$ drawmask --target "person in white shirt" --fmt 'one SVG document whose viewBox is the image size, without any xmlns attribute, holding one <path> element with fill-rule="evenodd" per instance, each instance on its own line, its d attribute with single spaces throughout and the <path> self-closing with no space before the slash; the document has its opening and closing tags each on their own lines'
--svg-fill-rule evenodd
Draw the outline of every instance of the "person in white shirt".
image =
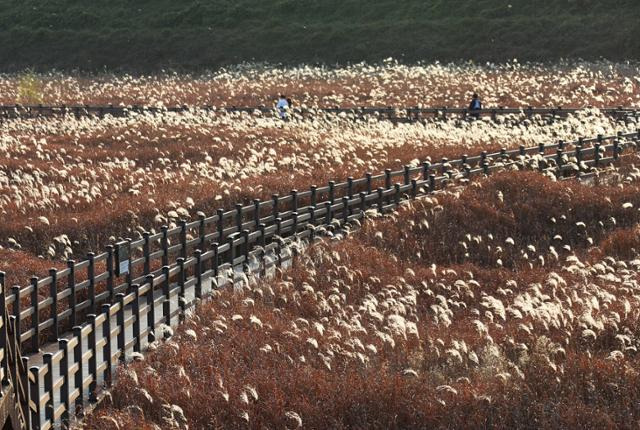
<svg viewBox="0 0 640 430">
<path fill-rule="evenodd" d="M 281 119 L 283 119 L 283 120 L 287 118 L 287 111 L 289 107 L 289 104 L 285 95 L 281 95 L 276 105 L 279 114 Z"/>
</svg>

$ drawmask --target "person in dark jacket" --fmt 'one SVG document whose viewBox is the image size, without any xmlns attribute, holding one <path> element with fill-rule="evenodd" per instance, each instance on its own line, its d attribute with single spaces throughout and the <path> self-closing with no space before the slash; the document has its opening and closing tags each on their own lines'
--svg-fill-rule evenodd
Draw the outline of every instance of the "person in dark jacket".
<svg viewBox="0 0 640 430">
<path fill-rule="evenodd" d="M 468 109 L 470 112 L 477 111 L 482 109 L 482 103 L 477 93 L 474 93 Z M 476 113 L 471 115 L 477 119 L 480 117 L 479 113 Z"/>
</svg>

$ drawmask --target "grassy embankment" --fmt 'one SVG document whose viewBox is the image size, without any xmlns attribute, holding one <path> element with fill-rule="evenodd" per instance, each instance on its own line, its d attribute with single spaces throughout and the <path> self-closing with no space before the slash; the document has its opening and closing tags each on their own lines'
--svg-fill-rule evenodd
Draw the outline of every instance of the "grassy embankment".
<svg viewBox="0 0 640 430">
<path fill-rule="evenodd" d="M 266 2 L 254 0 L 171 1 L 165 0 L 132 2 L 115 0 L 105 4 L 67 0 L 41 2 L 30 0 L 20 2 L 0 1 L 0 70 L 20 70 L 28 67 L 97 70 L 104 68 L 134 71 L 149 71 L 163 68 L 192 69 L 216 67 L 251 60 L 290 63 L 310 62 L 339 63 L 362 61 L 378 61 L 390 56 L 406 61 L 471 59 L 477 61 L 517 59 L 524 60 L 552 60 L 560 58 L 572 58 L 625 60 L 638 58 L 640 51 L 640 29 L 634 21 L 640 12 L 640 3 L 632 0 L 619 0 L 613 8 L 610 2 L 598 0 L 531 1 L 525 0 L 421 0 L 364 2 L 352 0 L 279 0 Z"/>
</svg>

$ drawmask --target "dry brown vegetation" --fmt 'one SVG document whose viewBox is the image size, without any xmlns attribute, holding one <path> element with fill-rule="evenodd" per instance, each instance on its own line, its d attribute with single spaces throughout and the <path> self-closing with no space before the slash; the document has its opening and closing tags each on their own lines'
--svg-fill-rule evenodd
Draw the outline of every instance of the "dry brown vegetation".
<svg viewBox="0 0 640 430">
<path fill-rule="evenodd" d="M 195 217 L 199 211 L 210 214 L 220 207 L 229 208 L 234 204 L 327 182 L 409 164 L 509 147 L 624 131 L 636 131 L 634 118 L 620 123 L 593 110 L 550 124 L 546 118 L 517 116 L 500 117 L 498 122 L 450 120 L 397 126 L 383 120 L 356 121 L 352 118 L 326 117 L 284 123 L 270 116 L 209 114 L 201 112 L 99 119 L 51 118 L 12 120 L 0 124 L 0 209 L 4 218 L 0 230 L 0 244 L 4 249 L 6 268 L 19 264 L 24 273 L 42 275 L 43 258 L 60 267 L 64 258 L 81 258 L 90 250 L 97 252 L 119 237 L 138 237 L 143 230 L 156 231 L 161 225 Z M 636 104 L 639 92 L 631 69 L 625 66 L 591 64 L 547 67 L 510 65 L 495 67 L 455 66 L 402 66 L 391 64 L 381 67 L 356 66 L 344 69 L 241 69 L 209 76 L 113 77 L 78 78 L 56 75 L 42 77 L 45 103 L 89 103 L 242 104 L 267 103 L 272 91 L 292 93 L 297 102 L 313 105 L 386 104 L 439 104 L 464 105 L 471 87 L 482 93 L 486 104 L 533 105 L 575 105 L 578 98 L 586 104 L 600 106 Z M 7 103 L 15 103 L 18 77 L 0 77 L 0 93 Z M 27 280 L 17 270 L 8 270 L 8 284 L 24 284 Z"/>
<path fill-rule="evenodd" d="M 375 66 L 359 64 L 349 67 L 337 69 L 318 67 L 277 68 L 248 66 L 231 68 L 214 73 L 193 76 L 173 74 L 161 76 L 87 76 L 45 75 L 39 76 L 42 87 L 41 101 L 46 104 L 64 104 L 183 105 L 245 106 L 272 105 L 281 93 L 291 96 L 297 105 L 320 106 L 417 106 L 467 106 L 471 92 L 478 91 L 488 106 L 568 106 L 587 107 L 638 106 L 638 66 L 609 63 L 582 63 L 547 65 L 518 64 L 514 62 L 497 65 L 450 64 L 400 65 L 392 61 L 383 65 Z M 11 105 L 20 102 L 18 89 L 21 75 L 0 75 L 0 103 Z"/>
<path fill-rule="evenodd" d="M 255 280 L 244 292 L 221 291 L 211 302 L 200 307 L 172 340 L 156 345 L 145 361 L 123 368 L 111 399 L 86 420 L 88 428 L 298 428 L 461 428 L 566 427 L 632 428 L 638 425 L 638 269 L 640 206 L 637 158 L 630 158 L 608 176 L 622 175 L 613 185 L 592 187 L 556 182 L 535 173 L 506 173 L 411 204 L 392 216 L 370 222 L 344 242 L 328 242 L 313 247 L 291 270 L 270 280 Z M 0 124 L 0 254 L 8 285 L 26 284 L 31 274 L 44 275 L 47 268 L 101 249 L 119 237 L 133 237 L 222 207 L 352 176 L 489 150 L 637 130 L 635 118 L 619 121 L 591 110 L 552 122 L 539 116 L 512 115 L 484 121 L 449 120 L 395 126 L 386 120 L 328 116 L 283 122 L 268 115 L 194 112 L 98 119 L 73 117 L 8 120 Z M 482 93 L 486 105 L 526 106 L 637 105 L 640 93 L 633 66 L 597 64 L 551 66 L 389 66 L 356 66 L 345 69 L 241 69 L 208 76 L 112 77 L 78 78 L 54 75 L 43 77 L 43 103 L 204 104 L 268 104 L 281 91 L 293 96 L 298 105 L 465 105 L 471 90 Z M 16 76 L 0 77 L 1 102 L 15 104 Z"/>
<path fill-rule="evenodd" d="M 592 186 L 571 182 L 558 183 L 535 173 L 504 173 L 406 205 L 396 213 L 367 223 L 343 241 L 324 241 L 311 248 L 292 268 L 269 280 L 254 280 L 243 291 L 220 291 L 212 301 L 198 307 L 195 314 L 169 341 L 155 346 L 145 359 L 122 368 L 111 398 L 84 422 L 86 428 L 397 428 L 636 428 L 640 424 L 639 369 L 640 259 L 625 245 L 640 223 L 638 172 L 634 167 L 613 186 Z"/>
</svg>

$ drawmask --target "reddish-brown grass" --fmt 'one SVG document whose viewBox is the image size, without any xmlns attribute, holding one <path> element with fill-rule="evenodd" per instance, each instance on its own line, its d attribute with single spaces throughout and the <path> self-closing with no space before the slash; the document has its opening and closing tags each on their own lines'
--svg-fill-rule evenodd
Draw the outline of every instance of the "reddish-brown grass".
<svg viewBox="0 0 640 430">
<path fill-rule="evenodd" d="M 230 73 L 223 72 L 218 75 L 190 76 L 173 75 L 140 77 L 107 75 L 101 76 L 43 76 L 42 102 L 47 104 L 150 105 L 163 104 L 169 106 L 182 105 L 247 106 L 272 105 L 281 93 L 292 97 L 296 105 L 347 106 L 413 106 L 421 104 L 431 106 L 466 106 L 472 93 L 478 92 L 488 105 L 517 106 L 557 105 L 604 106 L 636 106 L 638 90 L 633 80 L 637 74 L 637 66 L 609 64 L 585 64 L 546 66 L 509 64 L 487 67 L 471 65 L 448 65 L 405 66 L 390 64 L 380 67 L 356 65 L 350 68 L 331 70 L 311 67 L 296 69 L 252 68 Z M 8 76 L 0 80 L 0 103 L 11 105 L 19 102 L 19 76 Z"/>
<path fill-rule="evenodd" d="M 534 172 L 520 172 L 514 177 L 514 173 L 500 173 L 464 189 L 459 195 L 435 196 L 434 204 L 424 205 L 418 203 L 417 211 L 402 211 L 394 224 L 385 227 L 381 245 L 375 235 L 376 225 L 364 227 L 370 242 L 387 250 L 390 254 L 440 264 L 470 262 L 493 265 L 499 258 L 505 266 L 516 268 L 529 263 L 537 264 L 538 255 L 547 258 L 551 246 L 562 256 L 574 252 L 563 247 L 586 249 L 604 239 L 613 230 L 618 228 L 603 246 L 604 254 L 630 258 L 633 244 L 637 243 L 637 233 L 631 235 L 628 229 L 640 222 L 640 189 L 637 183 L 620 188 L 615 185 L 585 186 L 576 181 L 554 182 Z"/>
<path fill-rule="evenodd" d="M 604 258 L 604 245 L 595 254 L 569 223 L 584 221 L 590 234 L 605 241 L 638 220 L 619 209 L 617 204 L 637 195 L 634 186 L 594 188 L 576 184 L 557 184 L 534 174 L 512 173 L 494 177 L 462 192 L 457 199 L 448 194 L 437 196 L 438 201 L 416 203 L 395 215 L 368 225 L 343 241 L 317 244 L 291 269 L 272 279 L 258 282 L 242 292 L 222 291 L 197 309 L 195 316 L 178 330 L 177 336 L 147 355 L 146 361 L 122 367 L 111 399 L 85 420 L 85 428 L 141 427 L 240 428 L 296 428 L 291 412 L 298 414 L 305 428 L 634 428 L 640 423 L 639 364 L 635 346 L 639 337 L 638 265 Z M 516 239 L 514 249 L 505 250 L 502 257 L 514 265 L 498 267 L 490 252 L 478 250 L 480 257 L 461 258 L 447 247 L 475 227 L 504 247 L 507 236 Z M 546 247 L 555 228 L 573 248 L 557 260 L 549 257 Z M 532 243 L 546 259 L 545 267 L 508 259 Z M 566 226 L 535 221 L 547 207 L 546 198 L 553 202 L 552 216 L 567 215 Z M 592 227 L 607 214 L 619 216 L 617 226 Z M 457 213 L 470 207 L 475 214 L 491 213 L 493 218 L 458 217 Z M 398 317 L 407 324 L 404 336 L 391 321 Z M 180 407 L 186 419 L 166 411 L 172 404 Z M 504 207 L 495 200 L 498 189 L 503 193 Z M 430 221 L 430 228 L 417 228 L 424 219 Z M 515 195 L 524 192 L 528 206 Z M 607 195 L 612 203 L 596 203 Z"/>
</svg>

